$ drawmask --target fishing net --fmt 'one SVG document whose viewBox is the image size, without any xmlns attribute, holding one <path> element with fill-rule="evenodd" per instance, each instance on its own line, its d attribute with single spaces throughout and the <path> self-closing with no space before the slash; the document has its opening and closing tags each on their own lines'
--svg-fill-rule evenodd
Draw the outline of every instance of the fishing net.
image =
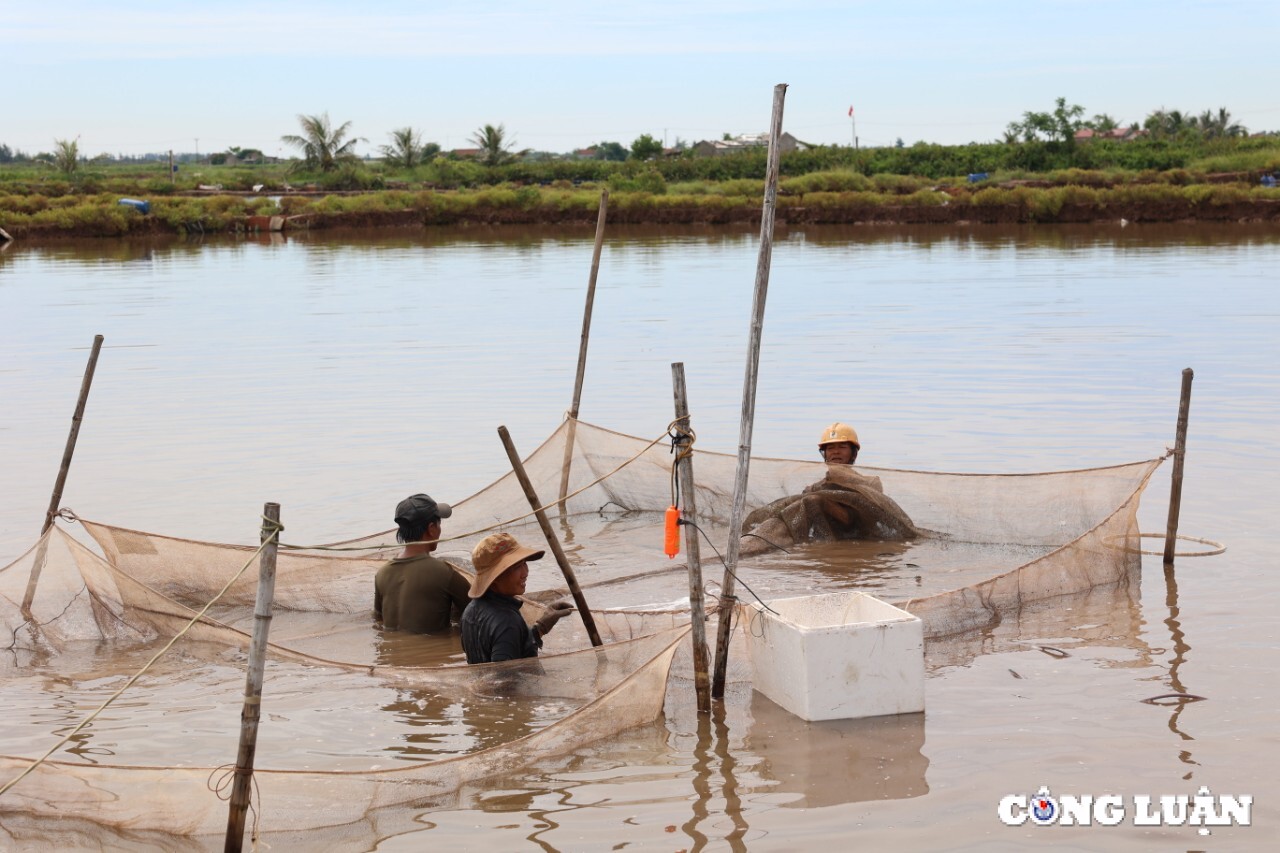
<svg viewBox="0 0 1280 853">
<path fill-rule="evenodd" d="M 373 575 L 398 550 L 392 530 L 321 547 L 282 546 L 278 559 L 257 779 L 265 831 L 353 826 L 388 806 L 437 802 L 460 785 L 657 718 L 669 674 L 690 678 L 687 566 L 661 557 L 662 511 L 672 502 L 671 447 L 666 435 L 652 441 L 569 420 L 527 457 L 525 467 L 541 504 L 550 505 L 551 522 L 587 595 L 605 646 L 593 650 L 577 617 L 561 620 L 538 660 L 466 668 L 456 636 L 426 637 L 378 632 L 371 617 Z M 12 777 L 123 681 L 123 669 L 183 630 L 181 642 L 131 693 L 128 707 L 102 716 L 0 798 L 0 816 L 59 813 L 138 832 L 221 833 L 227 808 L 207 786 L 215 768 L 234 757 L 240 696 L 257 584 L 255 546 L 209 543 L 117 527 L 64 514 L 64 520 L 79 521 L 100 554 L 58 525 L 0 574 L 0 621 L 10 654 L 3 656 L 4 696 L 22 722 L 0 739 L 0 778 Z M 928 654 L 940 661 L 958 661 L 982 650 L 972 630 L 1010 624 L 1055 598 L 1135 584 L 1140 559 L 1131 547 L 1141 493 L 1162 458 L 1111 467 L 1027 475 L 943 474 L 860 467 L 910 519 L 917 535 L 904 541 L 801 543 L 744 557 L 736 571 L 746 593 L 772 598 L 861 588 L 916 613 L 925 622 Z M 437 554 L 467 571 L 471 546 L 492 529 L 506 529 L 531 545 L 542 540 L 523 489 L 510 474 L 455 505 Z M 711 606 L 732 504 L 736 456 L 694 450 L 695 499 Z M 752 510 L 800 493 L 829 473 L 822 462 L 753 458 L 746 506 Z M 549 554 L 532 572 L 525 619 L 535 620 L 543 602 L 566 593 Z M 749 681 L 747 658 L 740 648 L 730 652 L 730 681 Z M 749 618 L 737 617 L 737 637 L 751 628 Z M 29 613 L 20 606 L 36 576 Z M 227 587 L 205 616 L 194 615 Z"/>
</svg>

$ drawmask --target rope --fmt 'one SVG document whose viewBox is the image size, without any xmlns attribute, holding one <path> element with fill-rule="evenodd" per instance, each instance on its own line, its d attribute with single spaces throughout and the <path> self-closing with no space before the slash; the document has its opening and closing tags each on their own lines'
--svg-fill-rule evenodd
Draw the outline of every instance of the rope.
<svg viewBox="0 0 1280 853">
<path fill-rule="evenodd" d="M 652 440 L 642 449 L 607 473 L 560 499 L 532 510 L 519 516 L 468 532 L 432 540 L 423 540 L 417 544 L 435 544 L 460 540 L 502 528 L 534 516 L 553 508 L 584 492 L 614 475 L 632 463 L 664 439 L 669 438 L 678 421 L 672 421 L 664 433 Z M 381 550 L 390 547 L 386 544 L 358 546 L 306 546 L 281 543 L 279 547 L 284 550 L 299 551 L 333 551 L 337 552 Z M 692 437 L 692 431 L 687 432 Z"/>
<path fill-rule="evenodd" d="M 757 595 L 734 571 L 730 569 L 708 534 L 696 523 L 681 519 L 680 524 L 687 524 L 693 526 L 703 537 L 724 565 L 725 571 L 735 579 L 764 609 L 768 610 L 776 615 L 780 615 Z M 734 595 L 724 595 L 722 590 L 721 598 L 731 601 L 737 601 L 738 597 Z"/>
<path fill-rule="evenodd" d="M 205 785 L 220 801 L 229 802 L 234 792 L 234 782 L 237 769 L 237 764 L 229 763 L 212 769 Z M 259 836 L 259 817 L 261 796 L 256 775 L 251 775 L 250 779 L 252 792 L 247 805 L 249 813 L 252 818 L 250 836 L 255 845 Z"/>
<path fill-rule="evenodd" d="M 688 424 L 689 416 L 685 415 L 674 420 L 669 424 L 666 435 L 670 437 L 671 441 L 670 453 L 674 455 L 671 467 L 671 506 L 680 507 L 680 497 L 678 473 L 679 462 L 692 455 L 692 446 L 696 439 L 696 434 Z M 686 422 L 681 426 L 681 422 Z"/>
<path fill-rule="evenodd" d="M 1207 697 L 1182 692 L 1162 694 L 1138 701 L 1147 704 L 1162 706 L 1187 703 L 1201 701 L 1205 701 Z"/>
<path fill-rule="evenodd" d="M 272 528 L 266 539 L 250 556 L 239 570 L 227 582 L 223 587 L 197 614 L 121 687 L 77 725 L 64 737 L 52 746 L 44 755 L 37 759 L 19 775 L 0 788 L 0 796 L 2 796 L 49 758 L 59 749 L 71 740 L 145 674 L 153 664 L 193 627 L 242 575 L 267 545 L 285 529 L 279 523 L 262 516 L 265 530 L 268 526 Z"/>
<path fill-rule="evenodd" d="M 1158 533 L 1140 533 L 1136 534 L 1116 534 L 1105 538 L 1102 543 L 1104 547 L 1122 551 L 1126 553 L 1156 556 L 1163 556 L 1163 551 L 1144 550 L 1139 548 L 1132 548 L 1127 545 L 1118 545 L 1114 543 L 1118 540 L 1126 540 L 1131 537 L 1140 539 L 1145 538 L 1165 539 L 1168 534 Z M 1197 552 L 1175 552 L 1174 557 L 1205 557 L 1219 555 L 1227 551 L 1227 546 L 1219 542 L 1210 539 L 1194 537 L 1177 534 L 1176 539 L 1210 546 L 1210 550 Z"/>
</svg>

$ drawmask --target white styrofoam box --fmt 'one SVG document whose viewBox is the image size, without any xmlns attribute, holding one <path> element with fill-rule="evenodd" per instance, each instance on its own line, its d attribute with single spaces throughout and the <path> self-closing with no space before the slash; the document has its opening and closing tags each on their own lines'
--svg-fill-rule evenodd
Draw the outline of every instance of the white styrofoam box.
<svg viewBox="0 0 1280 853">
<path fill-rule="evenodd" d="M 862 592 L 846 592 L 769 601 L 774 614 L 756 602 L 747 627 L 755 689 L 792 713 L 808 721 L 855 718 L 924 711 L 923 623 L 918 617 Z"/>
</svg>

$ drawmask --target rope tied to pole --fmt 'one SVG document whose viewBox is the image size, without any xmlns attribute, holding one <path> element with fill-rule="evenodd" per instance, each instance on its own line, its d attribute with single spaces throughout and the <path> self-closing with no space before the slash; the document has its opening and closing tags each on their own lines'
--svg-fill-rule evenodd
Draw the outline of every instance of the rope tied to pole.
<svg viewBox="0 0 1280 853">
<path fill-rule="evenodd" d="M 680 491 L 678 473 L 678 467 L 681 460 L 692 456 L 692 447 L 696 439 L 696 433 L 688 424 L 689 416 L 685 415 L 675 419 L 668 426 L 666 435 L 671 438 L 671 447 L 669 452 L 673 457 L 671 467 L 671 506 L 678 508 L 680 504 Z"/>
<path fill-rule="evenodd" d="M 227 763 L 212 769 L 205 785 L 220 801 L 229 802 L 232 797 L 236 775 L 248 775 L 252 788 L 252 795 L 248 804 L 248 809 L 252 818 L 251 827 L 251 838 L 255 846 L 259 837 L 259 824 L 261 795 L 257 780 L 252 770 L 237 767 L 234 763 Z"/>
</svg>

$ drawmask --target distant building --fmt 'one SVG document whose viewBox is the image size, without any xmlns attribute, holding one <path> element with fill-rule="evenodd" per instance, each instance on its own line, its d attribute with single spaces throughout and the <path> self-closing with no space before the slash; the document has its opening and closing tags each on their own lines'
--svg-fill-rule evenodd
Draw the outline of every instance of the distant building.
<svg viewBox="0 0 1280 853">
<path fill-rule="evenodd" d="M 454 149 L 449 153 L 453 156 L 460 159 L 478 159 L 484 154 L 484 150 L 479 148 L 461 148 L 459 149 Z"/>
<path fill-rule="evenodd" d="M 1085 142 L 1100 139 L 1126 142 L 1142 136 L 1146 136 L 1146 132 L 1135 126 L 1126 126 L 1104 131 L 1098 131 L 1091 128 L 1083 128 L 1075 132 L 1074 137 L 1075 142 Z"/>
<path fill-rule="evenodd" d="M 769 146 L 769 133 L 756 133 L 754 134 L 744 134 L 724 140 L 705 140 L 693 145 L 692 150 L 696 156 L 721 156 Z M 779 145 L 781 153 L 788 153 L 799 150 L 807 150 L 813 146 L 799 140 L 787 131 L 780 136 Z"/>
</svg>

